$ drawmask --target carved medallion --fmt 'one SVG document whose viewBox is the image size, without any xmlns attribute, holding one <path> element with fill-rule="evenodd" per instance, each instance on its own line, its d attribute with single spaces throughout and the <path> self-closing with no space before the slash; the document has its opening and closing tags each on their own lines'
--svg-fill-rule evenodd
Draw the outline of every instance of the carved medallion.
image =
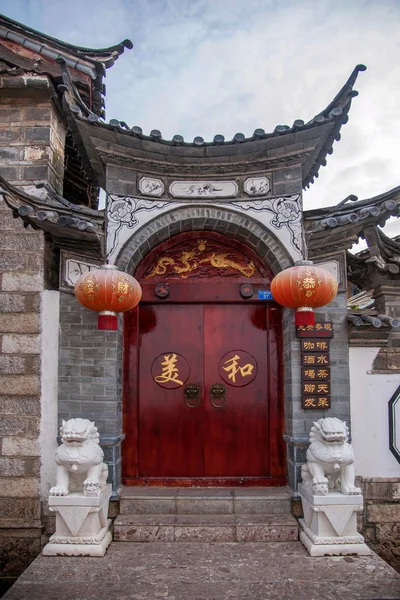
<svg viewBox="0 0 400 600">
<path fill-rule="evenodd" d="M 219 374 L 224 381 L 231 386 L 242 387 L 247 385 L 253 381 L 257 374 L 257 363 L 254 357 L 248 352 L 241 350 L 232 350 L 223 356 L 219 364 Z"/>
<path fill-rule="evenodd" d="M 270 183 L 268 177 L 258 177 L 254 178 L 249 178 L 245 180 L 244 185 L 244 192 L 250 196 L 258 196 L 267 194 L 270 190 Z"/>
<path fill-rule="evenodd" d="M 140 192 L 145 195 L 158 197 L 162 195 L 164 191 L 164 184 L 162 180 L 154 178 L 146 177 L 142 177 L 139 181 L 138 187 Z"/>
<path fill-rule="evenodd" d="M 189 378 L 190 370 L 189 364 L 183 356 L 174 352 L 168 352 L 159 355 L 153 362 L 151 370 L 153 380 L 161 387 L 168 389 L 174 389 L 183 386 Z"/>
<path fill-rule="evenodd" d="M 242 297 L 243 298 L 251 298 L 254 294 L 254 286 L 250 284 L 244 284 L 240 286 L 240 294 Z"/>
</svg>

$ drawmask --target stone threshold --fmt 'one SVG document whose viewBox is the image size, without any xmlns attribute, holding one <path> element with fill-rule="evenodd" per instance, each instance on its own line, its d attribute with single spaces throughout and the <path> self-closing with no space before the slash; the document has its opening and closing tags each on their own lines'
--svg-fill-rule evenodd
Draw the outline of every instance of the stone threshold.
<svg viewBox="0 0 400 600">
<path fill-rule="evenodd" d="M 132 486 L 123 486 L 120 496 L 121 499 L 142 498 L 215 498 L 225 498 L 229 499 L 236 498 L 244 498 L 281 499 L 290 499 L 292 494 L 287 486 L 281 487 L 253 487 L 249 488 L 237 487 L 222 488 L 212 487 L 196 488 L 144 486 L 146 487 Z"/>
<path fill-rule="evenodd" d="M 121 515 L 156 514 L 218 514 L 222 515 L 243 514 L 290 514 L 290 506 L 291 494 L 287 487 L 275 488 L 159 488 L 148 487 L 142 488 L 136 487 L 134 488 L 124 488 L 120 500 L 120 511 Z"/>
<path fill-rule="evenodd" d="M 288 514 L 268 515 L 262 514 L 244 515 L 210 514 L 158 515 L 119 515 L 114 523 L 114 540 L 120 542 L 188 542 L 192 541 L 211 542 L 251 542 L 294 541 L 298 540 L 298 525 L 296 519 Z"/>
</svg>

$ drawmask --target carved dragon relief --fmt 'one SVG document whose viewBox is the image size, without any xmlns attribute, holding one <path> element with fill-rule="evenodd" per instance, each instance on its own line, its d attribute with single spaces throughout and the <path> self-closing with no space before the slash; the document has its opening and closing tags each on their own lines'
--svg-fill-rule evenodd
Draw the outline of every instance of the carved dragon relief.
<svg viewBox="0 0 400 600">
<path fill-rule="evenodd" d="M 236 250 L 216 244 L 212 241 L 203 239 L 199 239 L 191 242 L 183 248 L 181 246 L 173 248 L 163 256 L 157 259 L 149 268 L 144 275 L 146 279 L 167 275 L 170 278 L 206 277 L 218 275 L 223 277 L 241 274 L 249 278 L 256 274 L 257 269 L 253 261 L 248 259 Z M 220 273 L 215 273 L 216 269 Z"/>
</svg>

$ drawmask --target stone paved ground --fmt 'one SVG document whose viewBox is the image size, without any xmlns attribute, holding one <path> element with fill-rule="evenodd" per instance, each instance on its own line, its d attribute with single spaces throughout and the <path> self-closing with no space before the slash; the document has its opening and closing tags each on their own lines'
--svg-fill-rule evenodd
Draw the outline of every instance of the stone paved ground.
<svg viewBox="0 0 400 600">
<path fill-rule="evenodd" d="M 400 575 L 376 555 L 367 558 L 343 557 L 310 558 L 299 542 L 242 543 L 113 543 L 104 558 L 86 558 L 38 557 L 5 596 L 3 600 L 59 600 L 64 597 L 70 600 L 229 600 L 292 600 L 400 600 Z"/>
</svg>

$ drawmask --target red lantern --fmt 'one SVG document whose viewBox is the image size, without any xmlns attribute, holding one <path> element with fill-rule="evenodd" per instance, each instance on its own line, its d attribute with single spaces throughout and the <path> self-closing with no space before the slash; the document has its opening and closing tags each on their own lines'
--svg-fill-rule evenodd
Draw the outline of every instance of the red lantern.
<svg viewBox="0 0 400 600">
<path fill-rule="evenodd" d="M 78 301 L 85 307 L 91 310 L 99 311 L 98 322 L 98 329 L 103 330 L 117 330 L 118 328 L 116 313 L 130 310 L 138 304 L 141 298 L 142 292 L 140 285 L 136 279 L 128 274 L 119 271 L 115 265 L 104 264 L 98 269 L 83 274 L 78 280 L 75 285 L 75 294 Z"/>
<path fill-rule="evenodd" d="M 296 308 L 295 321 L 296 326 L 303 325 L 314 325 L 314 313 L 313 308 L 324 306 L 333 300 L 337 294 L 338 286 L 336 281 L 329 272 L 322 268 L 314 265 L 311 261 L 300 261 L 293 267 L 286 269 L 273 278 L 271 285 L 271 291 L 274 299 L 280 304 L 288 308 Z"/>
</svg>

